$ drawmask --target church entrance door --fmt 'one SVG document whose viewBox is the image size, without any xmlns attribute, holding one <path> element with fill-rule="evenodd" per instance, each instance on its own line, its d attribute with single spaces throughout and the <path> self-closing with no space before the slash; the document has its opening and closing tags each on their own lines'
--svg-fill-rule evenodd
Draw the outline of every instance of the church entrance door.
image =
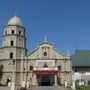
<svg viewBox="0 0 90 90">
<path fill-rule="evenodd" d="M 54 75 L 44 74 L 38 74 L 37 77 L 37 81 L 39 86 L 53 86 L 54 84 Z"/>
<path fill-rule="evenodd" d="M 47 75 L 42 75 L 41 80 L 41 86 L 50 86 L 50 77 Z"/>
</svg>

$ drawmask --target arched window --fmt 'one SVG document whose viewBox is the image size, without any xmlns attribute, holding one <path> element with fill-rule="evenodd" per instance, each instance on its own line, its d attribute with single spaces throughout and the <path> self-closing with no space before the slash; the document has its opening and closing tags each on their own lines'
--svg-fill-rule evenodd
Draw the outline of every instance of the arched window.
<svg viewBox="0 0 90 90">
<path fill-rule="evenodd" d="M 30 71 L 33 70 L 33 66 L 30 66 L 29 69 Z"/>
<path fill-rule="evenodd" d="M 12 40 L 11 39 L 10 45 L 13 46 L 14 45 L 14 41 Z"/>
<path fill-rule="evenodd" d="M 42 53 L 45 55 L 43 56 L 47 56 L 47 52 Z"/>
<path fill-rule="evenodd" d="M 19 35 L 21 35 L 21 31 L 19 31 Z"/>
<path fill-rule="evenodd" d="M 61 70 L 61 66 L 58 66 L 58 70 Z"/>
<path fill-rule="evenodd" d="M 11 51 L 10 55 L 10 59 L 14 58 L 13 57 L 13 53 Z"/>
<path fill-rule="evenodd" d="M 11 34 L 14 34 L 14 30 L 11 30 Z"/>
<path fill-rule="evenodd" d="M 7 33 L 7 31 L 5 31 L 5 36 Z"/>
</svg>

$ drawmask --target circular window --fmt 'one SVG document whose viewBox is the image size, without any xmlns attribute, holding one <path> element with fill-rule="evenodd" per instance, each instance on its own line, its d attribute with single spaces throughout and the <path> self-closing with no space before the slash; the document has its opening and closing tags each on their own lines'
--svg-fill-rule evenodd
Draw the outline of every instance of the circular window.
<svg viewBox="0 0 90 90">
<path fill-rule="evenodd" d="M 47 52 L 44 52 L 44 56 L 47 56 Z"/>
<path fill-rule="evenodd" d="M 33 66 L 30 66 L 29 69 L 30 71 L 33 70 Z"/>
</svg>

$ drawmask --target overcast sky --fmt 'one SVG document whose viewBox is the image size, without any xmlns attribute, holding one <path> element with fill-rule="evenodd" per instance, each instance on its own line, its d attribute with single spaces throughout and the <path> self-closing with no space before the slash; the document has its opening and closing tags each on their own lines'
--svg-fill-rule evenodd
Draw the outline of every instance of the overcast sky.
<svg viewBox="0 0 90 90">
<path fill-rule="evenodd" d="M 57 49 L 57 50 L 66 54 L 68 49 L 70 50 L 70 53 L 75 53 L 73 52 L 77 49 L 89 49 L 90 51 L 90 0 L 0 0 L 0 37 L 3 37 L 2 36 L 3 34 L 3 26 L 7 24 L 8 20 L 14 16 L 16 11 L 17 16 L 20 17 L 26 30 L 27 46 L 28 50 L 31 51 L 36 47 L 37 43 L 43 42 L 46 34 L 48 42 L 52 43 Z M 2 38 L 0 38 L 0 39 L 0 43 L 1 41 Z"/>
</svg>

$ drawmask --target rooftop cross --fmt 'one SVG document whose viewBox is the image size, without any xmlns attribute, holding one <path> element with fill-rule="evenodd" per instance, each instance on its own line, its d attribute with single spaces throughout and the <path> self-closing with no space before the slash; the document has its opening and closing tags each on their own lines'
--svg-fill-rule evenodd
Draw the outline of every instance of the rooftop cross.
<svg viewBox="0 0 90 90">
<path fill-rule="evenodd" d="M 68 48 L 67 55 L 68 56 L 70 56 L 70 53 Z"/>
<path fill-rule="evenodd" d="M 44 42 L 47 42 L 47 38 L 45 34 L 45 37 Z"/>
</svg>

